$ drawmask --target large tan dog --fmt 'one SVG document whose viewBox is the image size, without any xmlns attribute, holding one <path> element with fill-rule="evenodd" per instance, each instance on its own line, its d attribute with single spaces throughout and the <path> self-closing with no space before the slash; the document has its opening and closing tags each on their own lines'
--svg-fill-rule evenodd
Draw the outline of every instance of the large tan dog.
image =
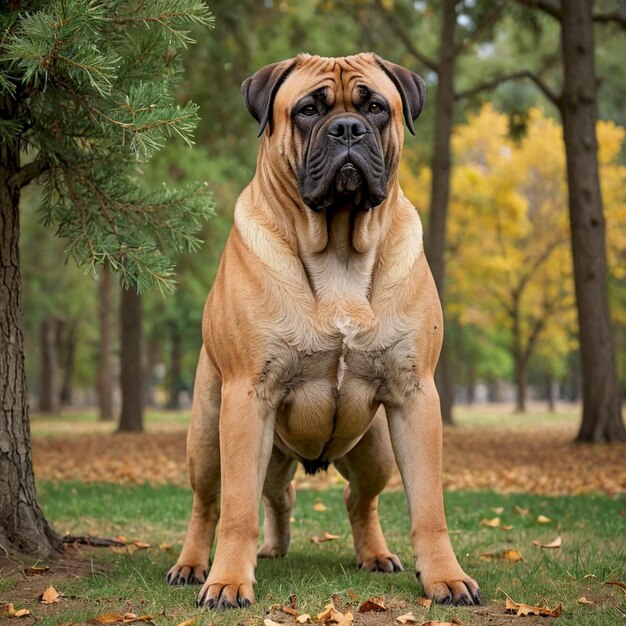
<svg viewBox="0 0 626 626">
<path fill-rule="evenodd" d="M 377 498 L 389 479 L 395 457 L 403 478 L 411 517 L 411 535 L 417 570 L 427 595 L 440 603 L 479 604 L 479 585 L 462 571 L 451 547 L 444 514 L 441 477 L 442 431 L 438 395 L 432 378 L 443 338 L 440 302 L 424 255 L 420 219 L 398 185 L 398 167 L 403 141 L 403 118 L 411 132 L 424 100 L 424 83 L 417 75 L 368 53 L 339 59 L 304 55 L 263 68 L 243 84 L 244 99 L 264 136 L 259 148 L 256 175 L 237 201 L 232 229 L 204 312 L 203 333 L 188 440 L 188 458 L 194 497 L 193 512 L 182 552 L 166 578 L 169 584 L 203 583 L 197 603 L 216 609 L 253 604 L 256 558 L 285 556 L 290 542 L 290 516 L 296 494 L 291 482 L 298 460 L 311 473 L 333 462 L 348 482 L 345 497 L 359 568 L 370 571 L 393 572 L 403 569 L 398 558 L 388 550 L 378 519 Z M 260 497 L 265 505 L 264 542 L 258 551 Z M 221 509 L 221 518 L 214 560 L 207 577 L 208 562 Z"/>
</svg>

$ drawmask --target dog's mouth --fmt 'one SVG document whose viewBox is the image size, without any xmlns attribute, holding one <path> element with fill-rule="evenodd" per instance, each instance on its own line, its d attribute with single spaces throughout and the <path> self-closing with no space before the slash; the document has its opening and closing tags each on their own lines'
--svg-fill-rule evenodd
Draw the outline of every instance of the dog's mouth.
<svg viewBox="0 0 626 626">
<path fill-rule="evenodd" d="M 359 171 L 353 163 L 347 162 L 339 169 L 334 179 L 334 187 L 338 195 L 347 199 L 351 199 L 355 205 L 360 205 L 364 181 Z"/>
</svg>

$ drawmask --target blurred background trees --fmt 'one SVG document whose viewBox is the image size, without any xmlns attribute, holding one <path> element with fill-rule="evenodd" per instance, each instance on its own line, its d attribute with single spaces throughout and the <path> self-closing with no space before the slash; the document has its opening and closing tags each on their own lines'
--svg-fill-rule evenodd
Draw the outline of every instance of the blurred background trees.
<svg viewBox="0 0 626 626">
<path fill-rule="evenodd" d="M 417 137 L 406 136 L 401 182 L 424 220 L 428 254 L 445 304 L 447 377 L 438 376 L 445 414 L 452 418 L 452 403 L 508 400 L 521 412 L 532 402 L 582 401 L 588 373 L 581 358 L 580 326 L 573 268 L 566 153 L 561 116 L 571 74 L 565 74 L 564 3 L 556 0 L 501 2 L 433 0 L 337 0 L 214 1 L 210 5 L 216 28 L 209 36 L 201 28 L 191 33 L 198 43 L 186 50 L 175 102 L 197 102 L 200 116 L 193 149 L 169 141 L 144 170 L 141 182 L 144 190 L 208 180 L 216 205 L 216 216 L 202 229 L 203 247 L 198 253 L 175 255 L 178 289 L 166 299 L 153 289 L 142 296 L 142 362 L 141 405 L 175 408 L 188 406 L 199 345 L 202 310 L 230 224 L 235 198 L 253 175 L 257 143 L 254 123 L 241 101 L 240 83 L 262 65 L 305 51 L 325 55 L 344 55 L 368 49 L 420 73 L 428 84 L 427 104 L 417 126 Z M 30 193 L 23 199 L 23 242 L 27 367 L 33 406 L 44 409 L 51 393 L 63 407 L 94 406 L 98 400 L 103 419 L 119 414 L 121 354 L 119 309 L 122 298 L 114 276 L 109 287 L 101 272 L 97 283 L 74 267 L 40 222 L 38 193 Z M 598 427 L 594 417 L 585 439 L 603 440 L 624 437 L 618 412 L 626 387 L 626 222 L 624 125 L 626 118 L 621 87 L 626 79 L 623 7 L 614 0 L 597 0 L 593 5 L 595 42 L 590 42 L 597 80 L 586 79 L 587 96 L 597 103 L 598 164 L 606 232 L 606 293 L 617 383 L 612 391 L 601 391 L 600 396 L 612 396 L 611 428 Z M 586 397 L 586 407 L 597 401 Z"/>
</svg>

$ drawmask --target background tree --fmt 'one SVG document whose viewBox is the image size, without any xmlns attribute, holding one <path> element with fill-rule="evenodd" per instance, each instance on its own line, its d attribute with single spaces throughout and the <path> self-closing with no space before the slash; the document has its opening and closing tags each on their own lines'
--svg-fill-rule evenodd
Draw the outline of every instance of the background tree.
<svg viewBox="0 0 626 626">
<path fill-rule="evenodd" d="M 24 9 L 0 13 L 0 161 L 0 292 L 0 331 L 5 348 L 0 353 L 0 380 L 2 384 L 2 420 L 0 424 L 0 543 L 5 549 L 47 555 L 55 549 L 58 541 L 37 504 L 32 469 L 21 320 L 22 308 L 19 243 L 21 190 L 37 178 L 43 185 L 42 220 L 67 240 L 68 255 L 92 271 L 106 263 L 119 272 L 125 286 L 135 282 L 142 290 L 154 284 L 165 290 L 173 288 L 172 266 L 164 251 L 168 247 L 178 250 L 198 248 L 197 232 L 211 210 L 205 184 L 174 191 L 164 188 L 146 195 L 136 181 L 138 160 L 146 160 L 171 136 L 179 136 L 189 142 L 196 120 L 195 104 L 177 105 L 170 92 L 180 73 L 180 47 L 190 41 L 185 29 L 192 23 L 210 24 L 212 18 L 203 3 L 191 0 L 103 3 L 80 0 L 62 2 L 32 1 Z"/>
</svg>

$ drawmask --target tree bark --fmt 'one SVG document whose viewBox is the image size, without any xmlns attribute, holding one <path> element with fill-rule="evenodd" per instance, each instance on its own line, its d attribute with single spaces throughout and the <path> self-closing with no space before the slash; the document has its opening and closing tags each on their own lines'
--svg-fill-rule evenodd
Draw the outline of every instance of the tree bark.
<svg viewBox="0 0 626 626">
<path fill-rule="evenodd" d="M 553 414 L 556 410 L 556 405 L 558 398 L 558 384 L 557 382 L 552 374 L 548 374 L 546 377 L 546 389 L 547 393 L 548 411 Z"/>
<path fill-rule="evenodd" d="M 445 277 L 445 256 L 446 230 L 450 187 L 451 153 L 450 144 L 452 131 L 454 103 L 454 77 L 455 65 L 454 42 L 456 22 L 456 0 L 444 0 L 443 6 L 440 53 L 437 72 L 438 80 L 435 109 L 435 128 L 433 156 L 431 164 L 432 176 L 427 245 L 426 253 L 442 304 L 444 307 Z M 448 351 L 445 339 L 435 375 L 441 402 L 442 419 L 446 423 L 453 423 L 452 410 L 454 399 L 454 386 L 448 361 Z"/>
<path fill-rule="evenodd" d="M 179 396 L 181 389 L 182 353 L 182 337 L 180 331 L 175 324 L 171 324 L 170 329 L 170 357 L 169 380 L 169 397 L 167 405 L 168 409 L 176 410 L 180 408 Z"/>
<path fill-rule="evenodd" d="M 57 321 L 52 315 L 46 315 L 42 320 L 40 324 L 40 387 L 39 410 L 45 413 L 56 414 L 59 412 L 58 366 L 57 345 Z"/>
<path fill-rule="evenodd" d="M 141 297 L 133 288 L 122 290 L 120 319 L 121 325 L 121 379 L 122 407 L 118 432 L 143 432 L 144 394 L 144 378 L 142 358 L 142 302 Z"/>
<path fill-rule="evenodd" d="M 60 345 L 61 347 L 63 376 L 60 393 L 60 404 L 67 406 L 72 404 L 73 394 L 73 383 L 77 342 L 78 322 L 74 319 L 70 319 L 62 328 Z"/>
<path fill-rule="evenodd" d="M 596 132 L 597 110 L 597 82 L 595 68 L 592 12 L 594 3 L 587 0 L 570 0 L 561 3 L 562 15 L 561 33 L 564 69 L 564 83 L 561 108 L 566 154 L 574 278 L 578 313 L 583 382 L 583 415 L 577 442 L 626 441 L 626 430 L 622 415 L 614 347 L 607 295 L 607 269 L 605 239 L 605 225 L 598 169 Z"/>
<path fill-rule="evenodd" d="M 20 191 L 18 187 L 10 184 L 8 179 L 19 169 L 19 147 L 12 148 L 5 145 L 1 148 L 0 159 L 0 344 L 0 405 L 2 413 L 0 424 L 0 544 L 2 551 L 33 554 L 45 558 L 55 553 L 60 544 L 60 538 L 45 519 L 37 501 L 32 464 L 22 328 L 22 302 L 19 245 L 19 207 Z"/>
<path fill-rule="evenodd" d="M 516 405 L 515 412 L 520 413 L 526 412 L 527 404 L 527 359 L 522 355 L 515 354 L 515 373 L 516 395 Z"/>
<path fill-rule="evenodd" d="M 111 271 L 106 265 L 101 271 L 98 284 L 99 318 L 99 348 L 97 381 L 99 421 L 112 421 L 114 417 L 113 394 L 114 387 L 112 353 L 112 304 L 113 296 Z"/>
</svg>

